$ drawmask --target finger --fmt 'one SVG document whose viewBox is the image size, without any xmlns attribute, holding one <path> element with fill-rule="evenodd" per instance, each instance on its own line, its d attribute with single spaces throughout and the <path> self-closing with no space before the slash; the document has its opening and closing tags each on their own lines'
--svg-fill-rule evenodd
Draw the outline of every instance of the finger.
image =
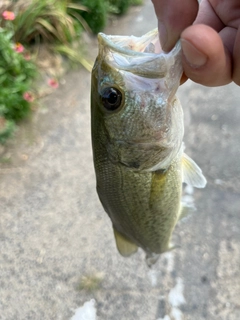
<svg viewBox="0 0 240 320">
<path fill-rule="evenodd" d="M 233 54 L 234 46 L 235 41 L 237 33 L 237 29 L 236 28 L 228 27 L 229 26 L 225 27 L 219 32 L 219 36 L 220 36 L 224 45 L 228 50 L 231 54 Z"/>
<path fill-rule="evenodd" d="M 196 17 L 198 9 L 198 4 L 197 0 L 183 0 L 179 1 L 173 0 L 152 0 L 158 20 L 158 24 L 160 39 L 161 46 L 164 51 L 170 51 L 176 43 L 179 38 L 182 31 L 187 27 L 192 24 Z"/>
<path fill-rule="evenodd" d="M 203 24 L 207 25 L 211 27 L 217 31 L 220 31 L 224 26 L 223 22 L 221 20 L 218 16 L 215 11 L 211 5 L 208 0 L 202 0 L 200 3 L 198 12 L 196 20 L 195 19 L 194 24 Z"/>
<path fill-rule="evenodd" d="M 233 50 L 233 80 L 236 84 L 240 86 L 240 27 L 239 27 L 236 35 L 235 42 Z"/>
<path fill-rule="evenodd" d="M 192 80 L 206 86 L 217 86 L 224 85 L 232 81 L 231 71 L 232 67 L 230 52 L 224 46 L 221 38 L 217 32 L 209 26 L 203 25 L 193 25 L 184 30 L 181 36 L 181 40 L 183 55 L 183 67 L 185 75 Z"/>
</svg>

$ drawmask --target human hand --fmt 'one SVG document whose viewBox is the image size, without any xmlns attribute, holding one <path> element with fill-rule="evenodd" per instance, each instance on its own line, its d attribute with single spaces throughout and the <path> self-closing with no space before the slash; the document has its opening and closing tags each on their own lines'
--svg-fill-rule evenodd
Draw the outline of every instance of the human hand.
<svg viewBox="0 0 240 320">
<path fill-rule="evenodd" d="M 218 86 L 227 84 L 233 81 L 240 86 L 240 0 L 202 0 L 200 4 L 195 0 L 152 0 L 158 20 L 158 24 L 161 44 L 164 51 L 170 51 L 180 37 L 182 46 L 183 56 L 182 61 L 184 73 L 182 83 L 189 78 L 196 82 L 206 86 Z"/>
</svg>

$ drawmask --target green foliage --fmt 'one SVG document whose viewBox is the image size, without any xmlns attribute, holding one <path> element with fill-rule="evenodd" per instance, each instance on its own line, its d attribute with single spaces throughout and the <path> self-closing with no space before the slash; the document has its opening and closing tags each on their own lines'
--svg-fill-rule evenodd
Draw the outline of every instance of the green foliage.
<svg viewBox="0 0 240 320">
<path fill-rule="evenodd" d="M 110 7 L 112 8 L 113 13 L 117 13 L 116 14 L 122 15 L 126 13 L 131 4 L 129 0 L 109 0 Z"/>
<path fill-rule="evenodd" d="M 89 26 L 93 33 L 97 33 L 103 30 L 107 22 L 108 4 L 109 3 L 105 0 L 106 1 L 100 0 L 83 0 L 79 1 L 75 0 L 75 2 L 79 2 L 83 5 L 87 7 L 89 10 L 81 13 L 82 16 Z"/>
<path fill-rule="evenodd" d="M 70 43 L 78 37 L 82 30 L 81 17 L 77 22 L 77 17 L 71 15 L 71 10 L 86 10 L 83 6 L 71 3 L 67 0 L 34 0 L 23 6 L 19 6 L 17 15 L 14 21 L 13 21 L 15 29 L 15 41 L 17 41 L 25 44 L 42 41 L 50 43 L 54 42 L 65 43 L 65 44 Z"/>
<path fill-rule="evenodd" d="M 122 15 L 126 13 L 130 6 L 139 5 L 141 5 L 143 1 L 144 0 L 106 0 L 104 1 L 108 1 L 109 5 L 109 12 L 112 13 L 120 15 Z"/>
<path fill-rule="evenodd" d="M 71 62 L 78 64 L 80 63 L 84 68 L 90 72 L 91 72 L 93 67 L 93 63 L 92 63 L 86 59 L 76 50 L 72 48 L 68 47 L 64 45 L 58 45 L 54 47 L 55 51 L 69 58 Z"/>
<path fill-rule="evenodd" d="M 107 22 L 108 14 L 116 14 L 121 15 L 125 14 L 131 5 L 138 5 L 142 4 L 142 0 L 72 0 L 76 3 L 80 3 L 88 8 L 88 11 L 81 11 L 81 15 L 85 21 L 86 21 L 93 33 L 97 34 L 99 32 L 103 30 Z"/>
<path fill-rule="evenodd" d="M 23 96 L 25 92 L 29 91 L 36 73 L 36 68 L 34 64 L 25 60 L 23 55 L 14 50 L 14 44 L 11 40 L 13 33 L 5 29 L 0 28 L 0 119 L 6 119 L 1 121 L 2 124 L 0 128 L 0 142 L 3 142 L 10 134 L 14 127 L 13 121 L 17 121 L 22 119 L 30 112 L 30 106 L 29 102 L 25 100 Z"/>
<path fill-rule="evenodd" d="M 14 121 L 3 119 L 5 118 L 0 118 L 0 144 L 4 144 L 8 138 L 12 135 L 15 129 L 15 125 Z"/>
<path fill-rule="evenodd" d="M 143 0 L 130 0 L 130 4 L 133 6 L 142 5 L 143 4 Z"/>
</svg>

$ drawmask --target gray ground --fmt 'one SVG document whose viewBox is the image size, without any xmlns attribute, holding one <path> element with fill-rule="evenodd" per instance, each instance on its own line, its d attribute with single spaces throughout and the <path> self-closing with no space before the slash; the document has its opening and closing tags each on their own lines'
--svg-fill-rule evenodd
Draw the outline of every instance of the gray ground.
<svg viewBox="0 0 240 320">
<path fill-rule="evenodd" d="M 75 309 L 92 298 L 96 299 L 98 319 L 117 320 L 127 319 L 152 320 L 160 319 L 169 320 L 200 320 L 204 319 L 217 320 L 223 319 L 240 320 L 240 173 L 240 109 L 239 102 L 240 88 L 234 85 L 211 89 L 188 82 L 181 87 L 178 95 L 184 108 L 186 125 L 185 141 L 186 151 L 201 167 L 208 181 L 207 187 L 203 190 L 195 190 L 194 195 L 197 211 L 178 225 L 174 234 L 174 242 L 180 244 L 180 248 L 162 256 L 153 270 L 149 271 L 144 261 L 144 255 L 141 251 L 129 259 L 122 258 L 116 250 L 110 221 L 100 205 L 95 189 L 95 180 L 91 153 L 89 104 L 90 74 L 83 69 L 67 74 L 64 84 L 42 102 L 43 107 L 34 114 L 31 124 L 27 123 L 19 132 L 17 142 L 0 151 L 6 163 L 2 163 L 0 169 L 0 243 L 1 247 L 0 264 L 0 319 L 16 320 L 37 319 L 70 319 Z M 145 6 L 132 9 L 127 16 L 113 23 L 106 33 L 141 35 L 157 26 L 151 2 L 147 0 Z M 92 40 L 92 57 L 96 55 L 96 41 Z"/>
</svg>

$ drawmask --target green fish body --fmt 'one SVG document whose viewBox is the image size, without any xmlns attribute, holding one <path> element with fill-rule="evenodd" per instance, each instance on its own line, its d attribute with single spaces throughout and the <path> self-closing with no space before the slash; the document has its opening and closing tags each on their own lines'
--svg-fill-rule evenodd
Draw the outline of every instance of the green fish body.
<svg viewBox="0 0 240 320">
<path fill-rule="evenodd" d="M 122 256 L 131 256 L 140 246 L 147 254 L 149 264 L 154 263 L 158 255 L 171 249 L 170 241 L 173 230 L 181 215 L 182 210 L 181 199 L 183 181 L 195 187 L 205 187 L 206 181 L 201 171 L 194 161 L 184 154 L 182 141 L 184 132 L 183 121 L 183 112 L 179 101 L 175 95 L 182 74 L 181 61 L 181 49 L 179 44 L 169 53 L 158 52 L 158 33 L 156 29 L 141 37 L 107 36 L 99 33 L 99 53 L 92 72 L 91 105 L 93 155 L 97 184 L 97 191 L 104 209 L 112 221 L 117 247 Z"/>
</svg>

